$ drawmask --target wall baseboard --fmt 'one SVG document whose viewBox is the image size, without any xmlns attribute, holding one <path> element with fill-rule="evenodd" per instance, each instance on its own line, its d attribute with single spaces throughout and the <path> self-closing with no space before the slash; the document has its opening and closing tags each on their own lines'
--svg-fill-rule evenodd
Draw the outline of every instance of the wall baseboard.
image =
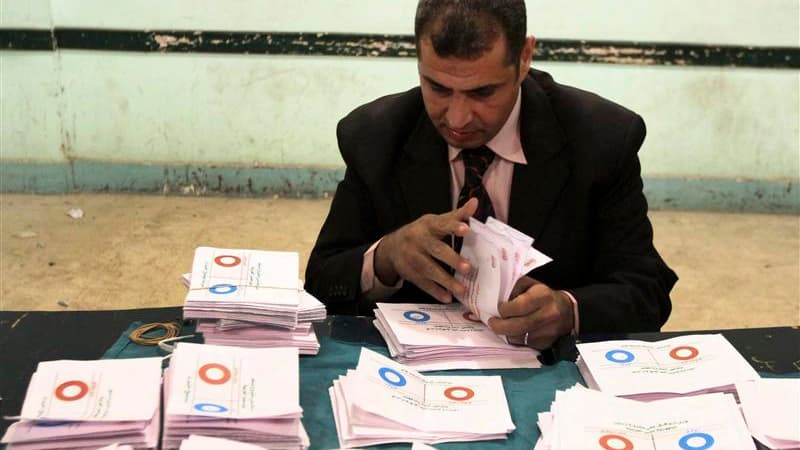
<svg viewBox="0 0 800 450">
<path fill-rule="evenodd" d="M 333 194 L 344 173 L 344 169 L 281 168 L 150 165 L 76 161 L 71 163 L 0 163 L 0 193 L 21 193 L 54 194 L 81 192 L 140 193 L 187 195 L 225 195 L 259 197 L 274 196 L 312 198 L 326 197 Z M 800 192 L 797 181 L 779 181 L 716 179 L 646 178 L 644 182 L 647 199 L 652 209 L 693 210 L 793 214 L 800 214 Z"/>
</svg>

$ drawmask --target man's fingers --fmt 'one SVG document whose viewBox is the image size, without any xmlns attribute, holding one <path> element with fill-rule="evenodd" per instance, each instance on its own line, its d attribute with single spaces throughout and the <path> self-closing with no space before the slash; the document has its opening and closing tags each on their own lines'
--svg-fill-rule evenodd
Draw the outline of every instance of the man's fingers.
<svg viewBox="0 0 800 450">
<path fill-rule="evenodd" d="M 458 254 L 448 245 L 440 241 L 432 242 L 429 250 L 432 257 L 444 263 L 448 266 L 463 274 L 469 273 L 470 267 L 469 261 Z"/>
<path fill-rule="evenodd" d="M 510 300 L 515 298 L 526 291 L 531 287 L 538 284 L 542 284 L 541 282 L 532 278 L 527 276 L 522 276 L 517 282 L 513 288 L 510 296 Z"/>
<path fill-rule="evenodd" d="M 507 319 L 489 318 L 489 326 L 497 335 L 514 336 L 518 336 L 523 335 L 531 328 L 529 318 L 525 316 L 521 317 L 515 317 Z"/>
<path fill-rule="evenodd" d="M 462 222 L 468 222 L 469 218 L 474 216 L 477 211 L 479 203 L 477 198 L 472 197 L 460 208 L 454 211 L 455 218 Z"/>
</svg>

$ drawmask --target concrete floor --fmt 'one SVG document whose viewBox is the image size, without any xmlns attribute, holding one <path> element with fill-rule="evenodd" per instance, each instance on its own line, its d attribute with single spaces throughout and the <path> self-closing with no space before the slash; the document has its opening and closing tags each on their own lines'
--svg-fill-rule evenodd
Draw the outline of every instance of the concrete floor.
<svg viewBox="0 0 800 450">
<path fill-rule="evenodd" d="M 194 247 L 201 246 L 299 251 L 301 258 L 301 277 L 316 235 L 329 207 L 329 200 L 170 197 L 129 195 L 0 195 L 0 310 L 72 310 L 117 309 L 181 305 L 185 292 L 177 277 L 190 269 Z M 706 212 L 653 211 L 651 215 L 658 249 L 681 278 L 672 294 L 674 310 L 665 330 L 675 330 L 800 325 L 800 216 L 710 213 Z M 81 208 L 86 216 L 76 220 L 64 214 L 71 208 Z"/>
</svg>

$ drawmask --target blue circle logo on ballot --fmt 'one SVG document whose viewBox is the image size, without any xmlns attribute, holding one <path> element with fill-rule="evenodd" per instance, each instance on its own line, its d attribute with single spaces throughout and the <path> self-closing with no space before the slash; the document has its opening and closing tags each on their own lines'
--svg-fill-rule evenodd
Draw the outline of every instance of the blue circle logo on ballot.
<svg viewBox="0 0 800 450">
<path fill-rule="evenodd" d="M 712 448 L 715 442 L 714 438 L 710 434 L 699 432 L 694 432 L 684 435 L 679 441 L 679 445 L 681 449 L 688 450 L 706 450 Z"/>
<path fill-rule="evenodd" d="M 616 363 L 627 363 L 632 362 L 635 358 L 634 354 L 628 351 L 620 349 L 614 349 L 609 351 L 605 354 L 605 358 L 610 361 Z"/>
<path fill-rule="evenodd" d="M 421 323 L 430 320 L 430 315 L 424 312 L 416 310 L 410 310 L 403 313 L 403 316 L 407 319 L 412 321 Z"/>
<path fill-rule="evenodd" d="M 201 412 L 208 413 L 223 413 L 228 411 L 228 408 L 224 407 L 224 406 L 212 403 L 199 403 L 194 405 L 194 409 Z"/>
<path fill-rule="evenodd" d="M 387 383 L 393 386 L 397 387 L 401 387 L 407 385 L 407 381 L 405 377 L 400 373 L 393 369 L 386 367 L 381 367 L 378 372 L 380 377 Z"/>
<path fill-rule="evenodd" d="M 209 288 L 209 292 L 222 295 L 226 294 L 230 294 L 236 291 L 237 287 L 231 284 L 226 284 L 218 284 L 214 285 Z"/>
</svg>

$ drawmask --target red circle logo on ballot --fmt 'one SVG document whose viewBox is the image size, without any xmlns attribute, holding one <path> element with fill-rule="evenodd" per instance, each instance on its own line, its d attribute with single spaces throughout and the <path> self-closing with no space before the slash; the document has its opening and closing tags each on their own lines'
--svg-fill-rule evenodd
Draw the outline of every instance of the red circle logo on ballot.
<svg viewBox="0 0 800 450">
<path fill-rule="evenodd" d="M 89 386 L 85 382 L 77 380 L 72 380 L 60 384 L 55 390 L 55 395 L 59 400 L 66 401 L 75 401 L 84 397 L 89 392 Z"/>
<path fill-rule="evenodd" d="M 695 358 L 699 355 L 699 351 L 696 347 L 690 346 L 680 346 L 674 348 L 669 352 L 669 356 L 674 359 L 683 361 L 690 360 Z"/>
<path fill-rule="evenodd" d="M 598 442 L 601 447 L 605 450 L 634 450 L 634 446 L 632 442 L 624 436 L 613 434 L 607 434 L 600 437 Z"/>
<path fill-rule="evenodd" d="M 198 371 L 199 378 L 208 384 L 217 385 L 223 384 L 230 380 L 231 376 L 230 370 L 222 364 L 214 363 L 209 363 L 202 366 Z"/>
<path fill-rule="evenodd" d="M 215 258 L 214 261 L 217 265 L 224 267 L 235 267 L 241 263 L 241 258 L 237 256 L 233 255 L 220 255 Z"/>
<path fill-rule="evenodd" d="M 448 388 L 443 392 L 446 398 L 456 401 L 464 401 L 469 400 L 473 398 L 475 394 L 473 390 L 467 387 L 459 386 L 456 386 Z"/>
</svg>

